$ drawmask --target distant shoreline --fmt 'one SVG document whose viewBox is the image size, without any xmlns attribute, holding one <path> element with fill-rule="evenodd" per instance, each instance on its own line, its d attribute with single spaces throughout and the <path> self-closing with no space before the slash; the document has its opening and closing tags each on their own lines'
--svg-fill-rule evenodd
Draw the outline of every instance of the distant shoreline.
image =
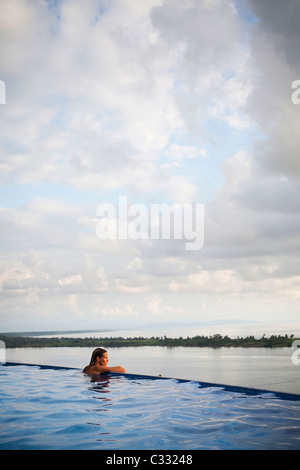
<svg viewBox="0 0 300 470">
<path fill-rule="evenodd" d="M 22 337 L 43 336 L 43 337 L 47 336 L 51 336 L 55 337 L 55 335 L 59 335 L 60 336 L 66 334 L 66 335 L 73 334 L 96 333 L 109 333 L 116 330 L 109 328 L 111 329 L 106 328 L 108 329 L 85 330 L 57 330 L 41 331 L 37 331 L 15 332 L 10 332 L 0 333 L 0 336 L 13 337 Z"/>
<path fill-rule="evenodd" d="M 89 337 L 82 338 L 62 337 L 44 337 L 22 336 L 17 336 L 1 334 L 0 338 L 5 344 L 5 348 L 27 348 L 31 347 L 35 348 L 48 347 L 111 347 L 130 347 L 153 346 L 176 347 L 211 347 L 215 348 L 224 347 L 245 347 L 243 348 L 256 347 L 270 348 L 277 347 L 291 347 L 293 343 L 297 338 L 292 335 L 271 335 L 269 338 L 264 335 L 258 339 L 253 336 L 231 338 L 226 335 L 215 334 L 211 336 L 198 336 L 183 338 L 168 338 L 167 336 L 137 337 L 128 338 L 118 337 L 105 337 L 101 338 Z"/>
</svg>

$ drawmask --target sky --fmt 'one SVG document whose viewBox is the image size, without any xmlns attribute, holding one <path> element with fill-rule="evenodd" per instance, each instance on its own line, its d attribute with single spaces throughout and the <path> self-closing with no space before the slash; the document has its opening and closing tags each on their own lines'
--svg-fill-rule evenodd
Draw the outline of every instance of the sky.
<svg viewBox="0 0 300 470">
<path fill-rule="evenodd" d="M 299 321 L 300 303 L 300 105 L 292 99 L 294 80 L 300 80 L 300 2 L 295 0 L 63 0 L 0 0 L 0 202 L 0 331 L 28 331 L 114 328 L 164 322 L 186 323 L 223 321 L 258 322 L 295 322 Z M 126 198 L 129 208 L 138 203 L 148 210 L 155 204 L 204 207 L 203 246 L 197 250 L 187 250 L 184 238 L 98 237 L 99 209 L 105 203 L 115 208 L 117 219 L 120 198 Z"/>
</svg>

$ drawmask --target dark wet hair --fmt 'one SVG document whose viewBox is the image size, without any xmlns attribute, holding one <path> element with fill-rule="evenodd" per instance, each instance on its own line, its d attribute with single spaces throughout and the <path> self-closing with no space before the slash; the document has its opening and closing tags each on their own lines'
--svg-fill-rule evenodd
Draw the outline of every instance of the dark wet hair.
<svg viewBox="0 0 300 470">
<path fill-rule="evenodd" d="M 86 372 L 88 369 L 96 364 L 96 360 L 97 358 L 101 358 L 107 351 L 105 349 L 101 348 L 97 348 L 93 351 L 89 365 L 84 368 L 83 371 L 84 372 Z"/>
</svg>

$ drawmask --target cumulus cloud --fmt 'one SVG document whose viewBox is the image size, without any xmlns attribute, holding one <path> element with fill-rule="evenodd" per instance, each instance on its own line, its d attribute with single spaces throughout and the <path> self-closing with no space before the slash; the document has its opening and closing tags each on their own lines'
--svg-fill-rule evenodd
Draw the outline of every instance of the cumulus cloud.
<svg viewBox="0 0 300 470">
<path fill-rule="evenodd" d="M 299 310 L 299 175 L 299 107 L 291 102 L 291 82 L 299 78 L 299 5 L 297 1 L 257 0 L 231 1 L 209 0 L 115 0 L 60 1 L 2 0 L 0 26 L 1 79 L 6 83 L 7 105 L 1 105 L 0 174 L 3 198 L 1 206 L 1 310 L 5 327 L 12 330 L 14 321 L 24 329 L 27 322 L 51 326 L 53 321 L 70 326 L 74 317 L 80 326 L 99 327 L 99 322 L 132 319 L 143 322 L 155 315 L 163 319 L 234 317 L 280 319 L 288 312 L 293 320 Z M 98 240 L 96 209 L 101 202 L 116 204 L 119 195 L 126 194 L 133 203 L 205 203 L 205 241 L 203 251 L 187 253 L 184 240 Z"/>
</svg>

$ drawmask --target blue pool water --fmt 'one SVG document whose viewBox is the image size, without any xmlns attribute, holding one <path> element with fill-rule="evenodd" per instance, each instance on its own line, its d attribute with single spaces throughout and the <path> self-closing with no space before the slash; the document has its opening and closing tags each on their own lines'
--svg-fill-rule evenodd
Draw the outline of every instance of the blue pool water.
<svg viewBox="0 0 300 470">
<path fill-rule="evenodd" d="M 248 449 L 300 449 L 300 396 L 289 395 L 173 379 L 162 379 L 143 376 L 110 374 L 93 379 L 77 369 L 58 368 L 39 366 L 2 364 L 0 368 L 1 413 L 0 418 L 0 449 L 90 449 L 141 450 Z"/>
</svg>

